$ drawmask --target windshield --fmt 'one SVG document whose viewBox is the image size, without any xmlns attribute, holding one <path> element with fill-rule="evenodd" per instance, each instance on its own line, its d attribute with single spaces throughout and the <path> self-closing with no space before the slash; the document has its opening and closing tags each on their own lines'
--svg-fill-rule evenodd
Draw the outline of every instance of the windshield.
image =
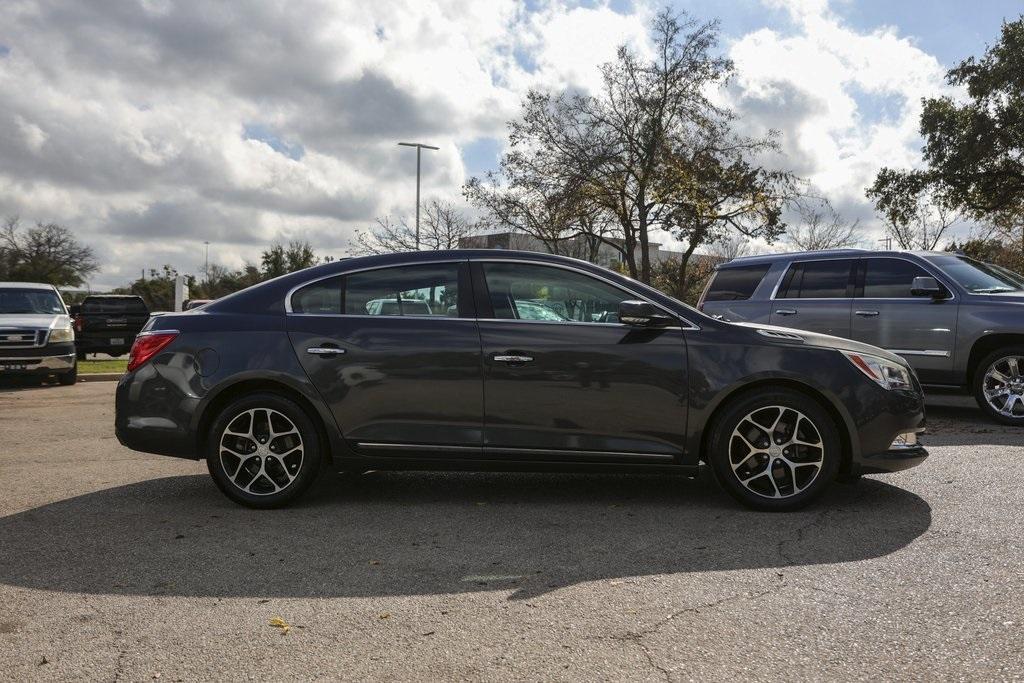
<svg viewBox="0 0 1024 683">
<path fill-rule="evenodd" d="M 1008 275 L 1000 269 L 964 256 L 948 255 L 931 255 L 926 258 L 941 269 L 969 292 L 980 294 L 1024 291 L 1024 287 L 1015 278 Z"/>
<path fill-rule="evenodd" d="M 41 289 L 9 288 L 0 288 L 0 315 L 9 314 L 64 314 L 65 310 L 59 297 L 53 290 Z"/>
</svg>

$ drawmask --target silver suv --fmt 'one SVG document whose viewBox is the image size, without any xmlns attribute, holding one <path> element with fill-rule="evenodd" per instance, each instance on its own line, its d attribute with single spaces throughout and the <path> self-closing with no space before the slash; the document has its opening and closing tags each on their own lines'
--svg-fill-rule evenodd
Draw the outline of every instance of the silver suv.
<svg viewBox="0 0 1024 683">
<path fill-rule="evenodd" d="M 74 384 L 77 379 L 77 369 L 74 332 L 67 309 L 57 289 L 51 285 L 38 283 L 0 282 L 0 377 L 15 375 L 56 376 L 62 384 Z"/>
<path fill-rule="evenodd" d="M 959 390 L 973 392 L 980 407 L 998 422 L 1024 426 L 1024 278 L 1018 274 L 953 253 L 850 250 L 836 250 L 743 257 L 720 265 L 702 295 L 697 307 L 709 314 L 729 321 L 764 323 L 819 332 L 869 343 L 903 356 L 915 370 L 925 388 Z"/>
</svg>

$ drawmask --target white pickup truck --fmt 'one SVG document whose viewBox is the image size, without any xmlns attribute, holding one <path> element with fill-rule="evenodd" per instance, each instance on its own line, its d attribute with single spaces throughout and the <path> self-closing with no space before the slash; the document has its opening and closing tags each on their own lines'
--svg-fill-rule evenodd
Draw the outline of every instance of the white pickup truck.
<svg viewBox="0 0 1024 683">
<path fill-rule="evenodd" d="M 0 378 L 15 375 L 56 376 L 62 385 L 74 384 L 77 378 L 74 330 L 67 309 L 57 289 L 53 285 L 37 283 L 0 282 Z"/>
</svg>

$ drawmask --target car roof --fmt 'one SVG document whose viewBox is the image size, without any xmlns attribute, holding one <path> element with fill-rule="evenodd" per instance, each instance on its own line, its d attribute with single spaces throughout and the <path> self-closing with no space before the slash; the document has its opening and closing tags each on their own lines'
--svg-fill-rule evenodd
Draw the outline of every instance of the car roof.
<svg viewBox="0 0 1024 683">
<path fill-rule="evenodd" d="M 751 265 L 758 265 L 789 261 L 824 260 L 861 257 L 865 256 L 878 257 L 900 257 L 911 256 L 924 257 L 932 255 L 956 255 L 952 252 L 905 250 L 888 250 L 882 251 L 857 248 L 846 248 L 841 249 L 763 254 L 737 257 L 718 266 L 719 270 Z"/>
<path fill-rule="evenodd" d="M 50 284 L 46 283 L 20 282 L 0 282 L 0 287 L 11 289 L 48 289 L 56 291 L 56 287 Z"/>
</svg>

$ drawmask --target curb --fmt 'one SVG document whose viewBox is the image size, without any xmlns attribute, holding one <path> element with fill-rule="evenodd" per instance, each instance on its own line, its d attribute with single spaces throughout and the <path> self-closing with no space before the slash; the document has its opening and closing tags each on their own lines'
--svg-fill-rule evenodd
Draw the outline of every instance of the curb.
<svg viewBox="0 0 1024 683">
<path fill-rule="evenodd" d="M 123 373 L 84 373 L 78 375 L 78 382 L 118 381 L 123 375 Z"/>
</svg>

